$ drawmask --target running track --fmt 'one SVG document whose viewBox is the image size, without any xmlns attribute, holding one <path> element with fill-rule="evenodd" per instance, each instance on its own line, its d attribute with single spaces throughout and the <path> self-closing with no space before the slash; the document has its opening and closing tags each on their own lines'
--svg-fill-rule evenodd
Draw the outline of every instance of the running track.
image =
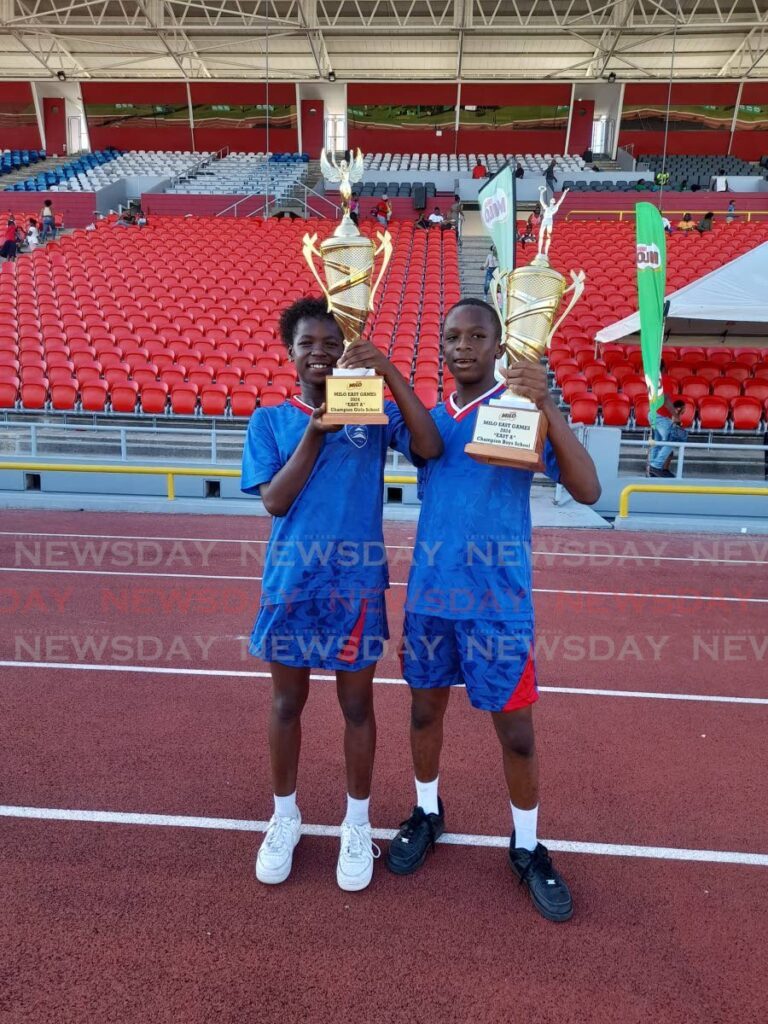
<svg viewBox="0 0 768 1024">
<path fill-rule="evenodd" d="M 510 825 L 497 749 L 486 718 L 470 709 L 461 690 L 452 697 L 441 784 L 451 836 L 418 876 L 399 880 L 378 867 L 370 891 L 344 895 L 335 886 L 336 828 L 344 806 L 339 717 L 331 681 L 318 677 L 306 716 L 299 802 L 311 832 L 301 840 L 291 881 L 273 890 L 257 886 L 251 868 L 259 828 L 272 811 L 264 730 L 269 698 L 265 667 L 243 651 L 258 600 L 266 520 L 78 513 L 5 513 L 0 534 L 0 765 L 4 955 L 0 981 L 0 1022 L 119 1024 L 392 1021 L 704 1024 L 765 1022 L 764 952 L 768 945 L 768 822 L 765 815 L 768 630 L 768 544 L 762 539 L 539 531 L 534 540 L 540 701 L 536 721 L 543 776 L 541 830 L 575 891 L 576 916 L 564 927 L 542 922 L 512 880 L 503 849 Z M 407 748 L 407 694 L 392 650 L 376 673 L 379 740 L 372 820 L 389 830 L 411 809 L 412 787 Z M 393 584 L 388 601 L 393 638 L 398 636 L 413 524 L 387 525 Z"/>
</svg>

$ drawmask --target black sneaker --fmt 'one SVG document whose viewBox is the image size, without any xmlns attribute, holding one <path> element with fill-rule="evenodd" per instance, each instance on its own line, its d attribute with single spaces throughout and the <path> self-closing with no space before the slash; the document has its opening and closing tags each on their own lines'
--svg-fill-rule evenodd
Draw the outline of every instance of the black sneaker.
<svg viewBox="0 0 768 1024">
<path fill-rule="evenodd" d="M 572 897 L 565 881 L 554 868 L 547 850 L 542 844 L 538 843 L 534 851 L 514 847 L 515 836 L 513 832 L 510 842 L 509 857 L 512 868 L 522 884 L 526 885 L 534 905 L 542 916 L 553 922 L 563 922 L 569 920 L 573 913 Z"/>
<path fill-rule="evenodd" d="M 444 809 L 442 802 L 438 797 L 438 814 L 426 814 L 421 807 L 415 806 L 409 819 L 401 823 L 400 829 L 390 844 L 387 857 L 387 867 L 395 874 L 406 875 L 416 871 L 424 862 L 430 849 L 433 849 L 436 841 L 445 831 Z"/>
</svg>

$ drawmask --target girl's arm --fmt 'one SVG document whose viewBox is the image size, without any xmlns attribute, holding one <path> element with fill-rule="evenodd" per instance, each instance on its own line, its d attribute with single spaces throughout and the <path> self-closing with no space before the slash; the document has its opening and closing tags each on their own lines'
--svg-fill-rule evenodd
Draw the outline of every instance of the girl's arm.
<svg viewBox="0 0 768 1024">
<path fill-rule="evenodd" d="M 589 454 L 576 437 L 548 391 L 546 370 L 541 363 L 519 362 L 502 371 L 508 384 L 518 393 L 536 404 L 548 419 L 548 438 L 555 453 L 560 470 L 560 480 L 575 500 L 581 503 L 590 505 L 595 503 L 601 495 L 601 488 L 593 462 Z"/>
<path fill-rule="evenodd" d="M 413 454 L 425 460 L 437 458 L 443 453 L 443 442 L 431 416 L 405 379 L 384 354 L 369 341 L 360 341 L 348 346 L 337 365 L 343 369 L 372 368 L 384 378 L 396 402 L 402 413 L 405 424 L 411 436 L 410 448 Z"/>
<path fill-rule="evenodd" d="M 338 431 L 340 427 L 323 426 L 320 420 L 325 411 L 326 406 L 322 405 L 312 413 L 301 441 L 287 462 L 268 483 L 260 485 L 259 492 L 266 510 L 273 516 L 283 516 L 287 514 L 296 498 L 305 485 L 312 471 L 324 443 L 326 433 Z"/>
</svg>

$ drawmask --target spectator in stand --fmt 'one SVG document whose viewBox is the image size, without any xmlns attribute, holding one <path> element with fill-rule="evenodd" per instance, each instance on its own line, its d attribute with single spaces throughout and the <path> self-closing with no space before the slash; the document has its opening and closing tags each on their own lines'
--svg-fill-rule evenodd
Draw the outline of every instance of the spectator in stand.
<svg viewBox="0 0 768 1024">
<path fill-rule="evenodd" d="M 681 417 L 685 407 L 685 401 L 677 400 L 671 403 L 669 398 L 665 395 L 665 403 L 657 412 L 656 424 L 653 431 L 653 439 L 655 443 L 650 449 L 647 475 L 651 477 L 675 477 L 670 468 L 675 451 L 670 445 L 658 443 L 663 441 L 684 442 L 688 436 L 688 431 L 681 426 Z"/>
<path fill-rule="evenodd" d="M 428 219 L 431 226 L 442 226 L 444 222 L 444 218 L 440 211 L 439 207 L 436 206 L 433 211 L 430 215 Z"/>
<path fill-rule="evenodd" d="M 40 214 L 41 227 L 40 238 L 41 242 L 45 242 L 50 234 L 51 239 L 56 239 L 56 231 L 55 216 L 51 200 L 49 199 L 44 201 L 44 205 Z"/>
<path fill-rule="evenodd" d="M 557 180 L 555 173 L 557 165 L 554 159 L 550 161 L 550 162 L 545 171 L 545 182 L 547 187 L 553 198 L 554 197 Z"/>
<path fill-rule="evenodd" d="M 735 201 L 731 199 L 728 206 L 726 218 L 726 223 L 732 223 L 737 217 Z"/>
<path fill-rule="evenodd" d="M 718 171 L 716 176 L 713 177 L 714 191 L 719 192 L 725 192 L 729 191 L 728 183 L 724 168 L 721 167 Z"/>
<path fill-rule="evenodd" d="M 484 293 L 485 301 L 488 302 L 493 275 L 499 264 L 498 263 L 497 251 L 494 245 L 492 245 L 484 263 L 485 278 L 484 279 Z"/>
<path fill-rule="evenodd" d="M 662 221 L 663 229 L 667 234 L 671 235 L 673 231 L 671 223 L 667 217 L 662 216 Z"/>
<path fill-rule="evenodd" d="M 39 246 L 39 234 L 36 219 L 30 217 L 28 228 L 26 234 L 26 246 L 29 251 L 33 251 Z"/>
<path fill-rule="evenodd" d="M 678 222 L 677 227 L 681 232 L 691 232 L 697 227 L 690 213 L 686 212 L 680 222 Z"/>
<path fill-rule="evenodd" d="M 714 216 L 714 212 L 707 212 L 697 225 L 696 228 L 700 235 L 704 233 L 712 230 Z"/>
<path fill-rule="evenodd" d="M 581 156 L 585 164 L 589 165 L 593 163 L 594 158 L 593 151 L 588 147 Z"/>
<path fill-rule="evenodd" d="M 389 201 L 388 195 L 385 191 L 373 211 L 376 219 L 382 226 L 387 227 L 392 215 L 392 207 Z"/>
<path fill-rule="evenodd" d="M 647 190 L 647 185 L 644 178 L 642 178 L 637 181 L 633 187 L 634 190 L 639 192 Z"/>
<path fill-rule="evenodd" d="M 540 225 L 541 213 L 541 206 L 537 203 L 534 208 L 527 221 L 525 234 L 523 237 L 523 242 L 536 241 L 538 237 L 538 233 Z"/>
<path fill-rule="evenodd" d="M 479 159 L 472 171 L 472 179 L 482 179 L 488 176 L 486 167 L 482 163 Z"/>
<path fill-rule="evenodd" d="M 463 219 L 464 221 L 463 205 L 460 196 L 455 194 L 453 203 L 449 208 L 447 216 L 442 226 L 443 230 L 454 229 L 457 234 L 457 238 L 459 242 L 461 241 L 462 229 Z"/>
<path fill-rule="evenodd" d="M 139 206 L 136 211 L 135 216 L 135 221 L 138 227 L 142 228 L 148 226 L 148 218 L 143 209 Z"/>
<path fill-rule="evenodd" d="M 351 197 L 349 207 L 349 216 L 355 225 L 359 225 L 359 200 L 357 192 L 353 191 Z"/>
<path fill-rule="evenodd" d="M 519 180 L 524 178 L 525 171 L 518 160 L 516 167 L 515 174 L 515 178 Z"/>
<path fill-rule="evenodd" d="M 428 230 L 431 226 L 429 220 L 423 210 L 415 223 L 415 227 L 421 229 Z"/>
<path fill-rule="evenodd" d="M 20 232 L 13 216 L 10 216 L 7 221 L 3 243 L 0 249 L 0 257 L 10 261 L 15 261 L 18 249 L 20 238 Z"/>
<path fill-rule="evenodd" d="M 688 187 L 688 182 L 687 178 L 682 180 L 679 187 L 679 191 L 687 191 L 689 186 Z"/>
<path fill-rule="evenodd" d="M 693 192 L 697 192 L 701 190 L 701 186 L 697 181 L 690 186 L 690 191 Z"/>
</svg>

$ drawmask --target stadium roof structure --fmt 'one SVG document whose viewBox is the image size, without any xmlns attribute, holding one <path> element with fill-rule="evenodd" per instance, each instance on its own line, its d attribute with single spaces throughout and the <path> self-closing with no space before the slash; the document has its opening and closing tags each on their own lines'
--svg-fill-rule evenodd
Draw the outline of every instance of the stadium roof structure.
<svg viewBox="0 0 768 1024">
<path fill-rule="evenodd" d="M 339 80 L 525 81 L 570 80 L 598 81 L 612 73 L 619 80 L 647 81 L 675 79 L 768 79 L 768 8 L 764 0 L 0 0 L 0 79 L 51 79 L 57 76 L 83 80 L 241 80 L 269 78 L 296 81 L 325 79 L 332 71 Z"/>
</svg>

